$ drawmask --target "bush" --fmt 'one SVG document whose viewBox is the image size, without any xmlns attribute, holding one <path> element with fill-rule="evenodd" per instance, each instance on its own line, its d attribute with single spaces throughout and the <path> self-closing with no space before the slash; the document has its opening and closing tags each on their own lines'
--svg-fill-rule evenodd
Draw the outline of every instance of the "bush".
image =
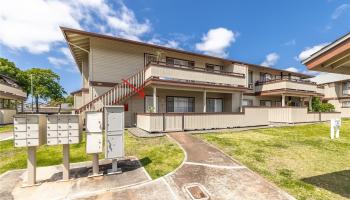
<svg viewBox="0 0 350 200">
<path fill-rule="evenodd" d="M 313 98 L 312 103 L 312 111 L 315 112 L 331 112 L 335 111 L 335 109 L 334 105 L 333 105 L 329 103 L 322 103 L 320 99 L 321 98 Z"/>
</svg>

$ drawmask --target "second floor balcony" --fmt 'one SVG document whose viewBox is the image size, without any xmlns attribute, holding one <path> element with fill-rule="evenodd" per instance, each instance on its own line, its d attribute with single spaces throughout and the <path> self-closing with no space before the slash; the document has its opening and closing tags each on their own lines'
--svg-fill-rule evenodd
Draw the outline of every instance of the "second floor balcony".
<svg viewBox="0 0 350 200">
<path fill-rule="evenodd" d="M 188 66 L 178 65 L 173 65 L 162 62 L 151 62 L 146 66 L 145 73 L 145 80 L 146 80 L 152 77 L 156 77 L 160 79 L 169 80 L 185 80 L 189 82 L 197 82 L 216 85 L 224 85 L 236 87 L 246 87 L 246 75 L 242 73 L 229 72 L 221 70 L 209 70 L 205 68 L 192 67 Z"/>
<path fill-rule="evenodd" d="M 276 79 L 265 81 L 257 81 L 255 84 L 255 92 L 265 93 L 282 90 L 295 91 L 299 92 L 316 93 L 321 93 L 323 89 L 318 87 L 316 83 L 308 80 L 298 79 L 282 78 L 280 79 Z"/>
</svg>

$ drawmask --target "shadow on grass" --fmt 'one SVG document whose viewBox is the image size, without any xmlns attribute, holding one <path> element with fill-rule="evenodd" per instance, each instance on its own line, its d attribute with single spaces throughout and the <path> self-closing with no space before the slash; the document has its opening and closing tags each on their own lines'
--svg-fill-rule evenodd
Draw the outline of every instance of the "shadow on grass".
<svg viewBox="0 0 350 200">
<path fill-rule="evenodd" d="M 316 176 L 300 179 L 305 182 L 321 188 L 325 189 L 329 191 L 340 195 L 346 198 L 350 198 L 350 170 L 342 170 L 344 171 L 340 171 Z"/>
<path fill-rule="evenodd" d="M 139 160 L 144 168 L 146 166 L 151 163 L 152 163 L 152 161 L 149 157 L 145 157 Z"/>
</svg>

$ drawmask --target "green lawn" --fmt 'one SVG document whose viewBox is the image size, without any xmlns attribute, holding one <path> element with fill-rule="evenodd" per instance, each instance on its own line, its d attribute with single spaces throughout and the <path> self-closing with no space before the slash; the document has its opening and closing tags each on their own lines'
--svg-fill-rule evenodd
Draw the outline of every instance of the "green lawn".
<svg viewBox="0 0 350 200">
<path fill-rule="evenodd" d="M 13 125 L 0 125 L 0 133 L 8 132 L 12 132 L 13 130 Z"/>
<path fill-rule="evenodd" d="M 174 170 L 178 166 L 180 165 L 184 157 L 182 150 L 174 143 L 166 137 L 152 138 L 147 139 L 137 138 L 128 133 L 125 134 L 126 155 L 138 156 L 145 168 L 152 178 L 157 178 L 166 174 Z M 9 140 L 0 142 L 0 174 L 8 170 L 26 168 L 26 148 L 13 148 L 13 140 Z M 38 166 L 44 166 L 62 164 L 62 146 L 49 146 L 45 145 L 37 149 L 37 162 Z M 85 138 L 81 144 L 71 145 L 70 152 L 70 158 L 71 162 L 79 162 L 93 159 L 85 153 Z M 104 158 L 102 154 L 100 158 Z"/>
<path fill-rule="evenodd" d="M 196 135 L 199 137 L 215 145 L 239 161 L 276 184 L 294 196 L 298 199 L 317 199 L 321 200 L 330 199 L 346 199 L 350 198 L 350 120 L 343 120 L 340 139 L 330 140 L 329 133 L 329 123 L 296 126 L 276 128 L 261 129 L 229 133 L 207 133 Z"/>
</svg>

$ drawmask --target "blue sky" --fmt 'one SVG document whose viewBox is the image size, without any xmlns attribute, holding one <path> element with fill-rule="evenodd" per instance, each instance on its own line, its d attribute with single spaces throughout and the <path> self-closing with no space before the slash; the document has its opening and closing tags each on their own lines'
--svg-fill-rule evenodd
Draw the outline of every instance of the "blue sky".
<svg viewBox="0 0 350 200">
<path fill-rule="evenodd" d="M 50 68 L 61 76 L 61 82 L 67 92 L 81 88 L 81 79 L 74 62 L 71 57 L 58 26 L 64 26 L 123 37 L 182 49 L 234 59 L 256 64 L 261 64 L 276 68 L 309 73 L 299 61 L 333 40 L 350 31 L 350 1 L 340 0 L 303 0 L 283 1 L 273 0 L 197 1 L 175 0 L 171 1 L 141 0 L 116 0 L 112 1 L 98 0 L 77 0 L 73 2 L 58 0 L 47 1 L 43 0 L 10 0 L 2 2 L 0 9 L 0 56 L 14 61 L 19 68 L 26 69 L 32 67 Z"/>
</svg>

